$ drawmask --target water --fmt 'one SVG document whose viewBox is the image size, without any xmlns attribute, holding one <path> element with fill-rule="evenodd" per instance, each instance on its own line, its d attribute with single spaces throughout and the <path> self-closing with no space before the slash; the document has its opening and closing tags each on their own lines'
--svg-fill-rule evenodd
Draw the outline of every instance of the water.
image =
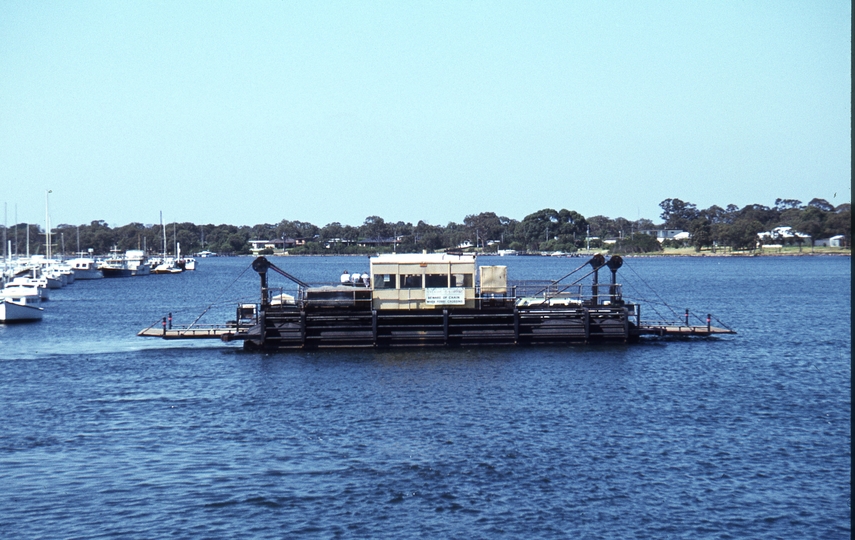
<svg viewBox="0 0 855 540">
<path fill-rule="evenodd" d="M 173 311 L 176 323 L 187 324 L 213 302 L 202 323 L 233 319 L 235 301 L 256 298 L 258 283 L 247 259 L 203 259 L 194 274 L 80 282 L 54 293 L 41 323 L 0 327 L 0 532 L 3 538 L 315 537 L 766 538 L 849 538 L 851 510 L 851 291 L 850 258 L 631 258 L 619 274 L 628 294 L 657 300 L 648 283 L 681 314 L 688 306 L 703 319 L 709 311 L 740 334 L 708 340 L 652 340 L 633 346 L 453 350 L 297 352 L 264 355 L 241 352 L 239 345 L 137 338 L 135 333 Z M 288 271 L 308 281 L 336 280 L 342 269 L 367 270 L 366 258 L 278 258 Z M 508 264 L 511 279 L 557 278 L 582 263 L 578 259 L 482 258 L 481 264 Z M 670 315 L 668 308 L 644 306 L 643 316 Z"/>
</svg>

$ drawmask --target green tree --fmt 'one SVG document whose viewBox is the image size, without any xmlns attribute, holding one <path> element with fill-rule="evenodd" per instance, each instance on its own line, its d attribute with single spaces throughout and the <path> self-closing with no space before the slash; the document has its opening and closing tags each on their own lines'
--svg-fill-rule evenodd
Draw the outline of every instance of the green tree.
<svg viewBox="0 0 855 540">
<path fill-rule="evenodd" d="M 467 215 L 464 219 L 464 224 L 470 232 L 470 240 L 477 246 L 486 247 L 487 241 L 492 240 L 501 239 L 504 229 L 501 218 L 493 212 L 483 212 L 477 215 Z"/>
<path fill-rule="evenodd" d="M 660 216 L 665 222 L 664 224 L 665 228 L 670 229 L 688 230 L 690 222 L 700 216 L 695 204 L 689 203 L 676 198 L 662 201 L 659 205 L 663 210 Z"/>
<path fill-rule="evenodd" d="M 809 235 L 811 247 L 814 247 L 815 240 L 819 238 L 824 229 L 824 225 L 826 212 L 817 205 L 811 205 L 809 204 L 799 215 L 794 224 L 794 228 L 798 231 Z"/>
<path fill-rule="evenodd" d="M 640 253 L 652 253 L 662 251 L 662 246 L 654 236 L 644 233 L 634 233 L 627 237 L 621 239 L 609 248 L 609 252 L 615 254 Z"/>
<path fill-rule="evenodd" d="M 739 219 L 733 223 L 724 226 L 722 232 L 722 237 L 726 245 L 728 245 L 733 249 L 737 250 L 748 249 L 753 250 L 757 247 L 758 238 L 757 233 L 764 231 L 764 225 L 756 220 Z"/>
<path fill-rule="evenodd" d="M 370 240 L 380 240 L 390 238 L 392 234 L 388 225 L 383 218 L 376 216 L 370 216 L 365 219 L 363 224 L 360 228 L 360 235 L 364 238 Z"/>
<path fill-rule="evenodd" d="M 691 243 L 694 247 L 696 252 L 700 252 L 705 247 L 709 247 L 713 245 L 713 235 L 710 221 L 703 218 L 697 218 L 689 224 L 689 231 L 691 235 Z"/>
</svg>

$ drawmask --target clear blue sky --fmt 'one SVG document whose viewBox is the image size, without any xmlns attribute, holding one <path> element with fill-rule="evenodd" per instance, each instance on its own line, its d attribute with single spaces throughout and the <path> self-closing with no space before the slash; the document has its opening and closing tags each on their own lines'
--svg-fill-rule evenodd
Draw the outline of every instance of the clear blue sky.
<svg viewBox="0 0 855 540">
<path fill-rule="evenodd" d="M 44 222 L 45 190 L 50 189 L 51 224 L 80 224 L 102 219 L 112 225 L 163 220 L 246 225 L 293 220 L 360 225 L 367 216 L 443 225 L 486 210 L 517 219 L 543 208 L 567 208 L 591 216 L 659 219 L 661 200 L 677 197 L 700 207 L 774 203 L 775 198 L 824 198 L 836 205 L 851 200 L 851 2 L 811 1 L 426 2 L 16 1 L 0 2 L 0 184 L 8 222 Z"/>
</svg>

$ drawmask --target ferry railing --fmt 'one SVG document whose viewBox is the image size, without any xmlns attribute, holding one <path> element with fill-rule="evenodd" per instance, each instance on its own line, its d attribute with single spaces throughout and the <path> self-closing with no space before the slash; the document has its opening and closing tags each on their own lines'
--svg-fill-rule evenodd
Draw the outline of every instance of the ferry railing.
<svg viewBox="0 0 855 540">
<path fill-rule="evenodd" d="M 370 309 L 372 301 L 371 297 L 365 298 L 359 298 L 355 293 L 370 290 L 370 287 L 360 284 L 352 286 L 346 284 L 346 288 L 337 292 L 344 293 L 351 292 L 355 294 L 342 297 L 331 296 L 324 298 L 309 298 L 307 293 L 309 289 L 318 289 L 324 287 L 335 287 L 344 284 L 334 283 L 307 283 L 305 287 L 289 288 L 283 287 L 268 289 L 268 305 L 280 308 L 287 306 L 303 309 L 310 304 L 327 307 L 357 307 Z"/>
<path fill-rule="evenodd" d="M 527 281 L 509 281 L 506 299 L 518 301 L 529 298 L 529 303 L 534 299 L 539 299 L 545 303 L 555 303 L 559 301 L 574 300 L 587 305 L 607 305 L 622 299 L 622 284 L 603 283 L 595 285 L 585 285 L 577 283 L 565 285 L 560 284 L 554 281 L 538 281 L 531 280 Z M 482 292 L 489 290 L 485 288 Z"/>
<path fill-rule="evenodd" d="M 509 281 L 507 287 L 497 288 L 476 286 L 475 293 L 480 305 L 515 304 L 522 302 L 529 306 L 538 305 L 559 305 L 576 304 L 588 306 L 609 305 L 622 299 L 622 284 L 601 283 L 596 285 L 586 284 L 569 284 L 565 285 L 549 280 L 524 280 L 522 281 Z M 328 307 L 344 307 L 370 309 L 373 301 L 370 295 L 361 298 L 356 294 L 338 298 L 333 295 L 320 299 L 316 298 L 310 299 L 307 295 L 308 287 L 270 287 L 268 291 L 267 305 L 278 308 L 292 306 L 296 309 L 304 308 L 311 303 Z M 344 292 L 370 291 L 371 287 L 358 286 L 348 286 Z M 311 288 L 327 286 L 332 287 L 339 285 L 334 283 L 311 284 Z"/>
</svg>

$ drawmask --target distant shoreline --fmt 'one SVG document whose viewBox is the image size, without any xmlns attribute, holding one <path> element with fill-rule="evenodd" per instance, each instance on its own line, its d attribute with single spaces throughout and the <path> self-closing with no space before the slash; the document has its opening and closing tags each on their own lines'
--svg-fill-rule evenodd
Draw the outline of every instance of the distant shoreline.
<svg viewBox="0 0 855 540">
<path fill-rule="evenodd" d="M 742 252 L 730 253 L 719 252 L 713 253 L 708 251 L 698 252 L 662 252 L 619 254 L 622 258 L 677 257 L 694 257 L 698 258 L 711 257 L 829 257 L 851 257 L 851 250 L 836 251 L 770 252 Z M 563 258 L 583 258 L 592 256 L 600 252 L 593 251 L 589 253 L 577 253 L 564 256 L 557 256 L 534 254 L 522 254 L 501 256 L 495 253 L 464 253 L 484 257 L 496 257 L 503 258 L 526 257 Z M 272 258 L 305 257 L 357 257 L 366 258 L 376 256 L 376 254 L 273 254 L 264 256 Z M 239 257 L 255 257 L 252 255 L 235 255 Z M 609 255 L 607 252 L 602 254 Z"/>
<path fill-rule="evenodd" d="M 848 250 L 844 252 L 833 252 L 771 253 L 712 253 L 708 252 L 696 253 L 658 253 L 632 254 L 622 255 L 622 257 L 818 257 L 846 257 L 851 256 L 851 251 Z"/>
</svg>

